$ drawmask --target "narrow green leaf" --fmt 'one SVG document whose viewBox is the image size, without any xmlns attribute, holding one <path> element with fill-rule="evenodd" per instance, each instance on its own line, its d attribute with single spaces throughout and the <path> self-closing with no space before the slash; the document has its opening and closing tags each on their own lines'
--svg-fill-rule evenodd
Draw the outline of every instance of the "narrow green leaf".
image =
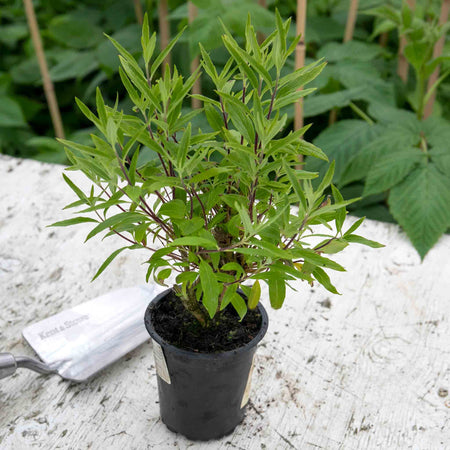
<svg viewBox="0 0 450 450">
<path fill-rule="evenodd" d="M 153 77 L 156 72 L 156 71 L 170 52 L 185 30 L 186 28 L 185 26 L 171 41 L 168 45 L 158 56 L 153 63 L 151 67 L 151 70 L 150 75 L 152 79 Z"/>
<path fill-rule="evenodd" d="M 303 258 L 305 262 L 308 262 L 314 265 L 327 268 L 334 270 L 341 271 L 345 271 L 345 269 L 339 264 L 329 259 L 319 255 L 312 250 L 308 249 L 296 248 L 292 248 L 291 253 L 295 256 L 293 257 Z"/>
<path fill-rule="evenodd" d="M 344 239 L 348 242 L 351 243 L 357 243 L 368 246 L 374 248 L 381 248 L 386 246 L 375 241 L 369 240 L 361 236 L 352 234 L 348 234 L 350 235 L 346 235 Z"/>
<path fill-rule="evenodd" d="M 337 232 L 338 231 L 339 233 L 341 230 L 346 217 L 346 208 L 344 207 L 337 210 L 335 219 Z M 331 186 L 333 195 L 335 202 L 336 203 L 343 202 L 344 200 L 341 194 L 337 188 L 332 184 Z"/>
<path fill-rule="evenodd" d="M 245 59 L 242 57 L 241 50 L 235 40 L 229 35 L 224 35 L 222 38 L 225 46 L 231 55 L 235 60 L 239 67 L 249 80 L 253 87 L 257 89 L 259 84 L 258 79 L 253 71 L 249 66 Z"/>
<path fill-rule="evenodd" d="M 293 169 L 289 167 L 289 166 L 284 159 L 283 162 L 283 167 L 299 200 L 301 203 L 304 210 L 306 210 L 307 206 L 305 195 L 301 186 L 297 178 Z"/>
<path fill-rule="evenodd" d="M 328 254 L 333 254 L 337 253 L 341 251 L 346 247 L 348 246 L 348 244 L 345 239 L 338 238 L 334 238 L 336 239 L 329 239 L 322 242 L 317 245 L 314 249 L 323 253 Z"/>
<path fill-rule="evenodd" d="M 126 246 L 115 251 L 110 255 L 108 257 L 103 263 L 98 270 L 92 279 L 91 282 L 95 280 L 109 265 L 122 251 L 130 247 Z"/>
<path fill-rule="evenodd" d="M 93 222 L 97 223 L 99 221 L 88 217 L 77 217 L 75 218 L 69 219 L 61 221 L 56 222 L 48 226 L 57 227 L 62 227 L 83 223 Z"/>
<path fill-rule="evenodd" d="M 63 177 L 65 181 L 69 186 L 81 200 L 83 200 L 87 203 L 89 203 L 85 194 L 64 174 L 63 173 Z"/>
<path fill-rule="evenodd" d="M 209 239 L 204 238 L 195 236 L 187 236 L 185 237 L 178 238 L 167 244 L 171 247 L 182 246 L 198 246 L 203 247 L 209 249 L 218 249 L 217 243 Z"/>
<path fill-rule="evenodd" d="M 286 287 L 285 280 L 281 278 L 275 277 L 271 277 L 266 280 L 268 284 L 269 288 L 269 295 L 271 306 L 275 309 L 280 309 L 284 303 L 286 292 Z"/>
<path fill-rule="evenodd" d="M 145 13 L 142 28 L 141 45 L 142 45 L 144 61 L 147 67 L 149 63 L 154 51 L 156 42 L 156 33 L 153 33 L 150 38 L 149 31 L 148 15 L 149 14 Z"/>
<path fill-rule="evenodd" d="M 203 295 L 202 302 L 204 306 L 208 312 L 211 318 L 214 317 L 218 307 L 218 300 L 220 293 L 221 289 L 219 284 L 216 279 L 213 269 L 211 267 L 206 261 L 202 260 L 199 266 L 199 272 Z"/>
<path fill-rule="evenodd" d="M 90 239 L 99 233 L 107 229 L 111 228 L 113 229 L 118 226 L 134 224 L 135 223 L 148 221 L 148 219 L 145 215 L 137 213 L 131 212 L 124 212 L 110 217 L 103 222 L 96 226 L 87 236 L 86 241 Z"/>
<path fill-rule="evenodd" d="M 332 284 L 328 275 L 324 270 L 319 267 L 315 267 L 315 268 L 312 273 L 315 279 L 325 288 L 332 293 L 335 294 L 341 295 L 336 289 L 333 284 Z"/>
<path fill-rule="evenodd" d="M 251 309 L 255 309 L 259 302 L 261 294 L 261 289 L 260 284 L 258 280 L 256 280 L 252 286 L 248 300 L 248 308 Z"/>
<path fill-rule="evenodd" d="M 233 306 L 237 312 L 241 320 L 244 318 L 247 312 L 247 306 L 244 300 L 241 295 L 240 295 L 236 292 L 234 292 L 231 297 L 231 302 Z"/>
<path fill-rule="evenodd" d="M 351 234 L 358 229 L 360 225 L 364 222 L 365 218 L 366 217 L 361 217 L 352 224 L 348 230 L 344 233 L 344 237 Z"/>
</svg>

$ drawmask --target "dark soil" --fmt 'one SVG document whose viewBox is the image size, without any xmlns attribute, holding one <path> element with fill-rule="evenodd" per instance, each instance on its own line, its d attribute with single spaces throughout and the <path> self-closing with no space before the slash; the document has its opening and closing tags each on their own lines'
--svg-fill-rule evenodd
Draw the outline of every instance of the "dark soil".
<svg viewBox="0 0 450 450">
<path fill-rule="evenodd" d="M 184 307 L 182 303 L 174 293 L 170 293 L 153 309 L 152 320 L 155 331 L 167 342 L 179 348 L 204 353 L 214 353 L 232 350 L 247 344 L 258 334 L 261 326 L 261 314 L 256 310 L 249 310 L 241 323 L 237 312 L 230 306 L 216 316 L 207 327 L 203 327 Z"/>
</svg>

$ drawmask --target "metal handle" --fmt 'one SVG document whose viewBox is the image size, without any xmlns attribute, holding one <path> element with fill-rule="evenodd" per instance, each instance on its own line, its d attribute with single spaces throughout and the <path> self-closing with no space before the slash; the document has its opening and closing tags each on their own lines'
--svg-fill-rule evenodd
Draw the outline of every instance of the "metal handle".
<svg viewBox="0 0 450 450">
<path fill-rule="evenodd" d="M 17 368 L 17 363 L 13 355 L 9 353 L 0 353 L 0 379 L 2 379 L 14 374 Z"/>
<path fill-rule="evenodd" d="M 9 353 L 0 353 L 0 379 L 5 378 L 14 374 L 17 368 L 25 368 L 37 372 L 41 374 L 49 374 L 56 373 L 56 370 L 41 362 L 31 358 L 27 357 L 20 356 L 16 357 Z"/>
</svg>

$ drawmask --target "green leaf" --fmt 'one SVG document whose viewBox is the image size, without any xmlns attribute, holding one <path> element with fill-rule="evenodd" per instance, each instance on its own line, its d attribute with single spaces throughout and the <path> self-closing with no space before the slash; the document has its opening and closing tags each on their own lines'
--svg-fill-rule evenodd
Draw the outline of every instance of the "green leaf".
<svg viewBox="0 0 450 450">
<path fill-rule="evenodd" d="M 337 238 L 331 240 L 329 239 L 322 242 L 318 244 L 315 248 L 316 252 L 318 250 L 323 253 L 328 254 L 333 254 L 337 253 L 341 251 L 348 246 L 348 244 L 345 239 Z"/>
<path fill-rule="evenodd" d="M 329 62 L 340 62 L 345 59 L 368 62 L 378 57 L 383 53 L 383 49 L 379 45 L 353 40 L 344 43 L 332 42 L 327 43 L 321 47 L 317 54 L 317 58 L 323 58 Z"/>
<path fill-rule="evenodd" d="M 284 278 L 274 277 L 269 277 L 266 281 L 269 287 L 269 295 L 271 306 L 275 309 L 280 309 L 284 303 L 286 292 L 286 286 Z"/>
<path fill-rule="evenodd" d="M 89 20 L 84 20 L 79 17 L 73 17 L 69 15 L 62 16 L 57 16 L 51 20 L 48 30 L 49 35 L 58 42 L 65 46 L 81 49 L 95 46 L 102 41 L 102 32 L 100 28 L 94 25 Z"/>
<path fill-rule="evenodd" d="M 373 166 L 369 171 L 367 177 L 364 190 L 363 195 L 367 196 L 382 192 L 387 190 L 399 183 L 422 161 L 426 162 L 426 156 L 416 147 L 408 149 L 400 149 L 397 151 L 383 155 Z"/>
<path fill-rule="evenodd" d="M 345 271 L 345 269 L 339 264 L 329 259 L 319 255 L 312 250 L 308 249 L 296 248 L 292 248 L 291 252 L 294 256 L 299 258 L 303 258 L 305 262 L 308 262 L 314 265 L 323 267 L 339 271 Z"/>
<path fill-rule="evenodd" d="M 158 212 L 158 215 L 166 216 L 175 219 L 183 219 L 186 214 L 186 205 L 182 200 L 175 199 L 161 205 L 161 206 Z"/>
<path fill-rule="evenodd" d="M 64 174 L 62 175 L 64 180 L 80 199 L 86 201 L 86 203 L 88 203 L 86 195 Z"/>
<path fill-rule="evenodd" d="M 170 42 L 164 50 L 160 53 L 152 64 L 150 74 L 151 78 L 154 78 L 153 77 L 156 72 L 156 71 L 163 62 L 166 57 L 170 52 L 180 38 L 184 31 L 186 27 L 184 27 Z"/>
<path fill-rule="evenodd" d="M 26 122 L 21 108 L 18 102 L 13 99 L 9 97 L 0 96 L 0 127 L 22 127 L 26 126 Z"/>
<path fill-rule="evenodd" d="M 145 215 L 137 213 L 129 212 L 124 212 L 110 217 L 103 222 L 102 222 L 89 233 L 86 239 L 86 241 L 90 239 L 99 233 L 106 229 L 112 228 L 113 229 L 116 227 L 126 225 L 130 225 L 135 223 L 148 221 L 148 219 Z"/>
<path fill-rule="evenodd" d="M 336 289 L 333 284 L 332 284 L 328 275 L 324 270 L 319 267 L 315 267 L 312 273 L 315 279 L 325 288 L 332 293 L 335 294 L 341 295 Z"/>
<path fill-rule="evenodd" d="M 315 116 L 330 110 L 335 107 L 341 108 L 349 105 L 351 101 L 361 98 L 361 96 L 365 90 L 365 85 L 356 87 L 328 94 L 320 94 L 304 99 L 304 117 L 310 117 Z"/>
<path fill-rule="evenodd" d="M 358 120 L 342 120 L 327 128 L 314 140 L 314 144 L 323 150 L 330 160 L 335 160 L 335 167 L 334 180 L 339 183 L 342 174 L 349 160 L 365 145 L 378 136 L 379 128 L 364 121 Z M 306 169 L 314 171 L 319 171 L 322 177 L 326 170 L 326 164 L 322 161 L 315 158 L 308 158 Z"/>
<path fill-rule="evenodd" d="M 348 234 L 350 235 L 345 235 L 344 239 L 348 242 L 351 243 L 357 243 L 368 246 L 372 248 L 381 248 L 386 246 L 375 241 L 369 240 L 361 236 L 352 234 Z"/>
<path fill-rule="evenodd" d="M 409 63 L 418 71 L 419 71 L 428 58 L 428 54 L 430 47 L 428 43 L 412 42 L 404 47 L 404 54 Z"/>
<path fill-rule="evenodd" d="M 340 179 L 340 184 L 344 185 L 357 180 L 364 178 L 376 162 L 380 161 L 387 155 L 399 149 L 412 148 L 420 139 L 419 129 L 416 134 L 415 130 L 406 129 L 398 125 L 386 129 L 383 133 L 381 128 L 382 135 L 363 146 L 353 158 L 349 162 Z"/>
<path fill-rule="evenodd" d="M 182 220 L 182 221 L 179 225 L 181 231 L 184 236 L 189 235 L 199 230 L 204 227 L 204 221 L 202 218 L 198 217 L 193 217 L 192 219 L 188 220 Z"/>
<path fill-rule="evenodd" d="M 234 58 L 240 69 L 247 77 L 254 88 L 257 89 L 259 84 L 258 80 L 253 70 L 249 66 L 245 58 L 247 56 L 239 47 L 235 40 L 229 35 L 224 35 L 222 38 L 225 46 L 232 57 Z"/>
<path fill-rule="evenodd" d="M 175 239 L 167 245 L 172 247 L 177 246 L 199 246 L 204 247 L 208 249 L 219 249 L 216 242 L 206 238 L 194 236 L 186 236 L 188 237 L 183 237 Z"/>
<path fill-rule="evenodd" d="M 172 269 L 170 268 L 165 268 L 167 269 L 162 269 L 162 270 L 158 272 L 155 278 L 158 283 L 165 286 L 164 281 L 171 275 L 172 271 Z"/>
<path fill-rule="evenodd" d="M 156 32 L 150 38 L 149 33 L 149 28 L 148 15 L 149 14 L 145 13 L 143 22 L 142 27 L 142 32 L 141 43 L 143 51 L 144 61 L 147 67 L 154 51 L 156 42 Z"/>
<path fill-rule="evenodd" d="M 286 259 L 290 258 L 290 254 L 289 250 L 282 249 L 275 245 L 267 241 L 259 240 L 255 238 L 251 238 L 250 241 L 252 244 L 266 251 L 266 254 L 269 254 L 271 258 L 278 259 Z"/>
<path fill-rule="evenodd" d="M 284 170 L 290 181 L 293 189 L 297 196 L 297 197 L 302 205 L 302 206 L 305 211 L 307 206 L 306 203 L 306 198 L 302 188 L 295 174 L 295 171 L 289 167 L 289 166 L 284 159 L 283 162 L 283 166 Z"/>
<path fill-rule="evenodd" d="M 407 234 L 422 259 L 438 240 L 450 225 L 450 184 L 449 177 L 442 174 L 434 164 L 430 163 L 426 166 L 417 168 L 406 179 L 391 190 L 388 201 L 391 213 Z"/>
<path fill-rule="evenodd" d="M 255 309 L 259 302 L 261 294 L 261 289 L 260 284 L 258 280 L 256 280 L 252 286 L 248 300 L 248 308 L 251 309 Z"/>
<path fill-rule="evenodd" d="M 48 226 L 59 227 L 63 227 L 77 224 L 84 223 L 93 222 L 98 223 L 98 220 L 93 219 L 89 217 L 78 217 L 74 218 L 61 221 L 56 222 Z"/>
<path fill-rule="evenodd" d="M 51 67 L 49 75 L 53 82 L 59 82 L 72 79 L 82 79 L 100 67 L 93 51 L 87 51 L 83 52 L 77 51 L 66 51 L 58 59 L 58 63 Z"/>
<path fill-rule="evenodd" d="M 193 284 L 196 280 L 198 276 L 197 272 L 183 272 L 176 277 L 176 282 L 178 283 L 182 283 Z"/>
<path fill-rule="evenodd" d="M 247 312 L 247 306 L 244 300 L 241 295 L 240 295 L 236 292 L 234 292 L 231 297 L 231 302 L 233 306 L 237 312 L 241 320 L 244 318 Z"/>
<path fill-rule="evenodd" d="M 108 257 L 103 263 L 98 270 L 92 279 L 91 282 L 95 280 L 109 265 L 122 251 L 130 247 L 126 246 L 115 251 L 110 255 Z"/>
<path fill-rule="evenodd" d="M 321 196 L 324 191 L 331 183 L 333 179 L 335 165 L 335 161 L 332 161 L 327 171 L 323 177 L 319 185 L 316 190 L 315 194 L 315 198 L 317 199 Z"/>
<path fill-rule="evenodd" d="M 338 231 L 339 233 L 341 230 L 346 217 L 346 209 L 345 207 L 337 210 L 335 219 L 337 232 Z M 335 203 L 343 202 L 344 201 L 343 197 L 337 188 L 332 184 L 331 186 L 334 199 Z"/>
<path fill-rule="evenodd" d="M 199 272 L 203 295 L 202 301 L 204 306 L 208 312 L 211 318 L 214 317 L 218 307 L 218 300 L 221 290 L 220 286 L 216 279 L 213 269 L 211 267 L 206 261 L 202 260 L 199 266 Z"/>
<path fill-rule="evenodd" d="M 366 217 L 361 217 L 352 224 L 348 230 L 344 233 L 344 237 L 352 233 L 358 229 L 360 225 L 364 222 L 365 218 Z"/>
</svg>

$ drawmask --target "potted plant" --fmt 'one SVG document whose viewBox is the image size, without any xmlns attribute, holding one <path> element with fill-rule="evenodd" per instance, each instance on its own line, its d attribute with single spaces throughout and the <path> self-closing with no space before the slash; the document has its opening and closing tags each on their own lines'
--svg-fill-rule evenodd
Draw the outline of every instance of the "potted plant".
<svg viewBox="0 0 450 450">
<path fill-rule="evenodd" d="M 287 132 L 287 116 L 281 111 L 312 90 L 298 90 L 319 74 L 325 65 L 318 61 L 286 75 L 283 71 L 288 57 L 295 49 L 300 37 L 287 44 L 290 19 L 283 23 L 277 12 L 276 30 L 259 45 L 251 22 L 247 22 L 245 47 L 241 48 L 225 28 L 223 42 L 231 57 L 220 71 L 201 47 L 201 66 L 216 88 L 212 96 L 199 96 L 205 105 L 202 110 L 184 110 L 183 104 L 200 72 L 196 71 L 186 81 L 175 68 L 166 67 L 162 77 L 155 78 L 162 62 L 180 35 L 158 56 L 152 59 L 157 36 L 149 36 L 148 20 L 144 21 L 142 34 L 143 68 L 127 50 L 110 38 L 120 54 L 120 76 L 134 107 L 130 113 L 106 105 L 97 89 L 97 115 L 77 99 L 78 106 L 101 133 L 92 135 L 92 146 L 87 146 L 62 140 L 72 165 L 67 170 L 81 170 L 92 182 L 92 189 L 86 194 L 65 175 L 66 181 L 79 198 L 68 207 L 83 207 L 81 213 L 93 213 L 95 217 L 83 215 L 54 224 L 61 226 L 90 222 L 95 223 L 86 240 L 104 232 L 122 237 L 128 243 L 110 255 L 95 275 L 94 280 L 119 253 L 126 249 L 149 251 L 147 278 L 171 287 L 150 303 L 145 316 L 145 323 L 154 343 L 162 419 L 170 429 L 183 433 L 189 438 L 205 440 L 219 437 L 231 432 L 242 419 L 248 397 L 253 355 L 267 328 L 267 315 L 260 302 L 261 282 L 267 283 L 271 307 L 278 309 L 284 304 L 287 283 L 296 280 L 319 283 L 333 293 L 337 293 L 324 269 L 343 271 L 343 267 L 324 255 L 337 253 L 353 241 L 375 247 L 380 245 L 354 234 L 362 219 L 343 232 L 347 202 L 331 183 L 334 163 L 314 188 L 312 181 L 319 175 L 298 168 L 300 154 L 326 159 L 323 151 L 301 138 L 309 126 L 294 132 Z M 200 114 L 205 114 L 210 130 L 195 129 L 191 121 Z M 311 226 L 323 224 L 331 232 L 317 234 Z"/>
</svg>

